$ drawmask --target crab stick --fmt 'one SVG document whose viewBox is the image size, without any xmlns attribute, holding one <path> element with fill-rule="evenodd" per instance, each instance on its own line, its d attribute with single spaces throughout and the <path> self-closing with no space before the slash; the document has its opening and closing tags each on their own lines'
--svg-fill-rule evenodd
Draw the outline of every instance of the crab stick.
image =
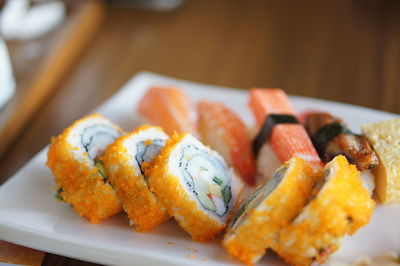
<svg viewBox="0 0 400 266">
<path fill-rule="evenodd" d="M 261 130 L 254 143 L 253 147 L 257 151 L 267 138 L 273 150 L 277 157 L 281 162 L 285 162 L 295 156 L 301 157 L 301 158 L 315 166 L 322 166 L 322 163 L 303 125 L 297 122 L 294 109 L 291 105 L 287 96 L 283 90 L 279 89 L 252 89 L 250 92 L 249 106 L 254 114 L 257 123 Z"/>
</svg>

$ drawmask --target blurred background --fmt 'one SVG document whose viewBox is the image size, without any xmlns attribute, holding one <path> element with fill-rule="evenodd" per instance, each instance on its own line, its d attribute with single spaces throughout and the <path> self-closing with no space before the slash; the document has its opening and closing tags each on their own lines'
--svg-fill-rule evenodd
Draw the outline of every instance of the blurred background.
<svg viewBox="0 0 400 266">
<path fill-rule="evenodd" d="M 298 1 L 282 0 L 277 1 L 259 0 L 108 0 L 57 1 L 35 0 L 0 0 L 0 34 L 5 41 L 12 68 L 8 66 L 5 50 L 0 47 L 0 95 L 5 100 L 0 110 L 0 137 L 3 141 L 0 147 L 0 184 L 4 181 L 48 143 L 51 136 L 57 135 L 68 125 L 103 102 L 126 83 L 137 72 L 145 70 L 181 79 L 244 89 L 255 87 L 280 87 L 292 94 L 343 102 L 395 113 L 400 113 L 400 45 L 400 0 L 331 0 L 327 1 L 311 0 Z M 45 260 L 49 265 L 57 262 L 61 265 L 74 260 L 47 253 Z"/>
</svg>

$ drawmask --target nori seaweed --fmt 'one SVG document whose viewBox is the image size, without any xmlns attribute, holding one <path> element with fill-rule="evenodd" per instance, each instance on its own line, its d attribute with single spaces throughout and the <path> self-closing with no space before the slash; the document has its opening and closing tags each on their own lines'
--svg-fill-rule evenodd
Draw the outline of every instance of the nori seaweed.
<svg viewBox="0 0 400 266">
<path fill-rule="evenodd" d="M 266 118 L 261 129 L 254 140 L 253 141 L 252 146 L 254 154 L 257 156 L 262 146 L 268 139 L 272 132 L 274 126 L 278 124 L 299 124 L 299 122 L 295 116 L 286 114 L 271 114 L 266 117 Z"/>
</svg>

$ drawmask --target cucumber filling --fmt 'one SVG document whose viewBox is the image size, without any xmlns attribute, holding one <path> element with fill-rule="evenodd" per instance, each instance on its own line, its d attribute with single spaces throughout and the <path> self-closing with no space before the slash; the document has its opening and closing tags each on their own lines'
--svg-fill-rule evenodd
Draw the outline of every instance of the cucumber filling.
<svg viewBox="0 0 400 266">
<path fill-rule="evenodd" d="M 58 200 L 61 201 L 65 201 L 64 200 L 61 194 L 63 191 L 62 187 L 61 189 L 60 187 L 56 192 L 57 193 L 53 196 Z"/>
<path fill-rule="evenodd" d="M 95 166 L 97 167 L 99 174 L 103 177 L 104 181 L 107 181 L 108 177 L 104 167 L 103 161 L 99 160 L 95 161 Z"/>
<path fill-rule="evenodd" d="M 227 174 L 228 170 L 222 162 L 216 158 L 192 145 L 188 145 L 183 150 L 182 156 L 180 160 L 180 167 L 187 185 L 192 192 L 196 195 L 198 200 L 203 207 L 221 217 L 226 214 L 229 208 L 229 203 L 232 197 L 231 187 L 229 183 Z"/>
<path fill-rule="evenodd" d="M 110 126 L 106 125 L 95 125 L 85 128 L 81 136 L 81 141 L 82 145 L 85 149 L 89 157 L 93 160 L 102 154 L 107 146 L 112 143 L 113 143 L 116 138 L 120 136 L 120 133 L 114 128 Z"/>
</svg>

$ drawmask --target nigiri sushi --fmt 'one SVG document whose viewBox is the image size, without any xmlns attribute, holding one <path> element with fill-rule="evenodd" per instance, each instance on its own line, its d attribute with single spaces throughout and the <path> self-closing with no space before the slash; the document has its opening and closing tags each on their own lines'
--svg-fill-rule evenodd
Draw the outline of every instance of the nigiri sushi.
<svg viewBox="0 0 400 266">
<path fill-rule="evenodd" d="M 276 170 L 271 180 L 265 185 L 256 190 L 242 205 L 236 214 L 223 240 L 223 244 L 229 253 L 233 255 L 246 264 L 254 264 L 263 256 L 267 249 L 277 245 L 280 230 L 287 226 L 291 221 L 301 210 L 310 195 L 315 180 L 313 175 L 313 171 L 303 159 L 294 157 Z"/>
<path fill-rule="evenodd" d="M 268 141 L 277 157 L 282 163 L 296 156 L 300 157 L 311 164 L 316 168 L 322 167 L 322 163 L 303 125 L 298 122 L 293 108 L 290 103 L 288 98 L 284 91 L 280 89 L 251 89 L 250 94 L 249 105 L 256 119 L 257 124 L 261 128 L 259 133 L 253 143 L 253 150 L 257 155 L 265 142 Z"/>
<path fill-rule="evenodd" d="M 313 112 L 306 112 L 301 115 L 303 121 L 302 121 L 320 156 L 324 163 L 328 162 L 338 155 L 341 154 L 345 156 L 351 163 L 355 164 L 360 171 L 369 170 L 377 166 L 379 162 L 376 154 L 369 144 L 368 140 L 364 136 L 356 134 L 350 131 L 343 120 L 328 113 L 315 111 Z"/>
<path fill-rule="evenodd" d="M 182 228 L 191 235 L 194 240 L 200 241 L 212 239 L 225 228 L 229 220 L 232 216 L 240 188 L 240 183 L 236 183 L 234 174 L 229 170 L 222 157 L 216 152 L 205 146 L 194 137 L 188 133 L 175 134 L 169 139 L 159 155 L 145 169 L 145 176 L 149 177 L 148 183 L 150 188 L 156 195 L 160 201 L 167 209 L 171 217 L 172 215 Z"/>
<path fill-rule="evenodd" d="M 120 137 L 106 149 L 102 158 L 109 180 L 122 202 L 122 207 L 128 215 L 131 225 L 134 225 L 136 230 L 142 232 L 148 232 L 164 222 L 169 218 L 166 208 L 159 201 L 153 193 L 149 191 L 147 181 L 148 177 L 144 175 L 144 169 L 159 153 L 164 146 L 166 141 L 169 137 L 165 134 L 161 128 L 144 125 L 132 132 Z"/>
<path fill-rule="evenodd" d="M 99 114 L 94 114 L 78 120 L 57 137 L 52 138 L 48 153 L 47 165 L 52 171 L 55 177 L 57 188 L 57 198 L 71 204 L 79 215 L 86 217 L 91 223 L 97 223 L 117 213 L 121 210 L 121 203 L 114 190 L 109 183 L 104 167 L 101 156 L 109 144 L 113 143 L 115 139 L 122 135 L 123 131 L 117 126 Z"/>
<path fill-rule="evenodd" d="M 187 95 L 177 88 L 171 87 L 150 87 L 143 97 L 140 102 L 137 109 L 138 113 L 145 117 L 151 125 L 161 126 L 167 134 L 171 135 L 175 132 L 181 133 L 184 132 L 188 132 L 196 136 L 198 136 L 196 124 L 196 114 L 194 106 Z"/>
<path fill-rule="evenodd" d="M 368 124 L 362 126 L 362 131 L 375 150 L 379 158 L 380 162 L 378 166 L 373 171 L 376 178 L 376 194 L 378 199 L 384 204 L 396 202 L 400 202 L 400 145 L 399 141 L 400 137 L 400 118 L 396 118 L 391 120 Z"/>
<path fill-rule="evenodd" d="M 378 157 L 365 136 L 352 133 L 343 120 L 328 113 L 317 111 L 306 111 L 299 115 L 301 121 L 304 125 L 311 139 L 323 162 L 326 163 L 333 159 L 336 156 L 340 154 L 344 155 L 350 163 L 355 164 L 360 172 L 362 180 L 365 186 L 370 192 L 372 194 L 375 188 L 375 178 L 371 170 L 375 168 L 379 163 Z"/>
<path fill-rule="evenodd" d="M 270 137 L 270 142 L 278 158 L 283 162 L 288 160 L 294 156 L 298 156 L 310 162 L 319 164 L 320 160 L 303 126 L 296 121 L 295 112 L 288 99 L 284 91 L 280 89 L 252 89 L 250 92 L 250 96 L 249 105 L 254 115 L 259 126 L 263 127 L 258 137 L 267 133 L 264 131 L 270 131 L 268 135 L 264 137 Z M 258 150 L 256 146 L 254 150 Z"/>
<path fill-rule="evenodd" d="M 251 150 L 251 143 L 248 135 L 246 131 L 246 126 L 237 115 L 223 104 L 221 103 L 206 101 L 200 101 L 198 105 L 199 125 L 199 130 L 201 134 L 201 138 L 203 142 L 220 153 L 224 158 L 228 165 L 234 166 L 238 171 L 246 183 L 251 186 L 255 185 L 256 169 L 254 156 Z"/>
</svg>

